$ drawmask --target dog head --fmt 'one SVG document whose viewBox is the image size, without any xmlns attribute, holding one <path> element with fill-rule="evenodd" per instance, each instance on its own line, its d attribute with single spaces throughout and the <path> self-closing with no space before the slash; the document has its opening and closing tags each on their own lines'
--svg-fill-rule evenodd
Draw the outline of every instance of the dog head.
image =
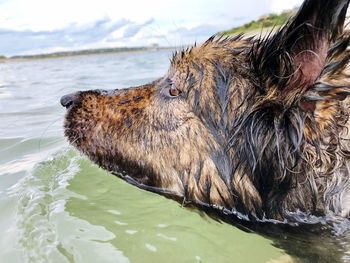
<svg viewBox="0 0 350 263">
<path fill-rule="evenodd" d="M 141 188 L 199 204 L 238 210 L 244 213 L 260 216 L 269 212 L 273 217 L 277 206 L 281 207 L 280 200 L 284 200 L 310 162 L 305 162 L 305 152 L 317 154 L 317 144 L 327 129 L 334 131 L 335 127 L 331 126 L 340 114 L 340 101 L 347 97 L 349 82 L 345 76 L 349 54 L 346 50 L 349 43 L 349 36 L 343 33 L 343 25 L 349 0 L 307 0 L 296 15 L 276 33 L 262 38 L 245 38 L 241 35 L 225 38 L 218 36 L 213 37 L 200 46 L 195 46 L 174 54 L 169 70 L 163 77 L 143 86 L 109 91 L 97 90 L 80 92 L 62 97 L 61 102 L 68 110 L 65 122 L 65 134 L 71 144 L 97 164 Z M 297 207 L 302 200 L 297 200 L 290 205 Z M 312 205 L 306 204 L 303 209 L 307 210 Z"/>
</svg>

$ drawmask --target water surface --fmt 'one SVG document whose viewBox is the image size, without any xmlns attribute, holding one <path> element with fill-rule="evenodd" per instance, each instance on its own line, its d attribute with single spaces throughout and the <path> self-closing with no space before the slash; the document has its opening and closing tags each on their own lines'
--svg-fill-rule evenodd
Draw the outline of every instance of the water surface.
<svg viewBox="0 0 350 263">
<path fill-rule="evenodd" d="M 114 89 L 137 85 L 152 81 L 166 72 L 171 55 L 171 51 L 153 51 L 153 52 L 82 56 L 78 57 L 14 62 L 0 64 L 0 262 L 83 262 L 239 262 L 341 262 L 347 259 L 345 252 L 348 242 L 346 237 L 338 238 L 323 234 L 281 232 L 271 236 L 242 230 L 236 226 L 216 221 L 196 210 L 185 208 L 173 201 L 135 188 L 97 167 L 69 146 L 63 136 L 62 124 L 65 111 L 58 103 L 62 95 L 78 90 L 97 89 Z"/>
</svg>

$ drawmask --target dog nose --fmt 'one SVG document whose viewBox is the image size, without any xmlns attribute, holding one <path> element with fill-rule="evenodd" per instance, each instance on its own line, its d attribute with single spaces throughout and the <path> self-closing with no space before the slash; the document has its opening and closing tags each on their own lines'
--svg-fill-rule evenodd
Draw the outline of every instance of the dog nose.
<svg viewBox="0 0 350 263">
<path fill-rule="evenodd" d="M 79 97 L 77 93 L 71 93 L 73 94 L 68 94 L 63 96 L 62 98 L 61 96 L 60 102 L 62 106 L 67 108 L 73 104 L 78 98 Z"/>
</svg>

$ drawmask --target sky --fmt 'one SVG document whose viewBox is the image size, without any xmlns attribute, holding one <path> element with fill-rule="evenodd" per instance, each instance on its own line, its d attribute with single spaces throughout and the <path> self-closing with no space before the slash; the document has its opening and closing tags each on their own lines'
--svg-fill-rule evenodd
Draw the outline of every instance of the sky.
<svg viewBox="0 0 350 263">
<path fill-rule="evenodd" d="M 0 0 L 0 55 L 11 56 L 15 55 L 47 53 L 61 51 L 108 47 L 145 46 L 156 44 L 163 46 L 184 46 L 203 41 L 215 33 L 243 24 L 266 14 L 296 7 L 301 4 L 302 0 Z"/>
</svg>

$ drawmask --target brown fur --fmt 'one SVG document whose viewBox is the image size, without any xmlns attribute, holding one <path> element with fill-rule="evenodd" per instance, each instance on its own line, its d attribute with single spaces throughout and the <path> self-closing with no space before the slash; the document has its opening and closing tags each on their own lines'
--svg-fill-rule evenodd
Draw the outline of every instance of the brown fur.
<svg viewBox="0 0 350 263">
<path fill-rule="evenodd" d="M 296 17 L 277 33 L 266 38 L 245 38 L 241 36 L 230 38 L 213 37 L 202 45 L 193 47 L 175 54 L 169 70 L 165 76 L 145 86 L 113 91 L 88 91 L 70 95 L 70 102 L 63 104 L 69 108 L 65 123 L 65 134 L 73 145 L 99 165 L 140 188 L 163 194 L 178 200 L 218 209 L 225 213 L 248 215 L 250 219 L 261 220 L 267 218 L 293 220 L 293 215 L 300 213 L 324 216 L 347 217 L 350 211 L 349 156 L 349 87 L 349 32 L 342 29 L 349 0 L 307 0 Z"/>
</svg>

